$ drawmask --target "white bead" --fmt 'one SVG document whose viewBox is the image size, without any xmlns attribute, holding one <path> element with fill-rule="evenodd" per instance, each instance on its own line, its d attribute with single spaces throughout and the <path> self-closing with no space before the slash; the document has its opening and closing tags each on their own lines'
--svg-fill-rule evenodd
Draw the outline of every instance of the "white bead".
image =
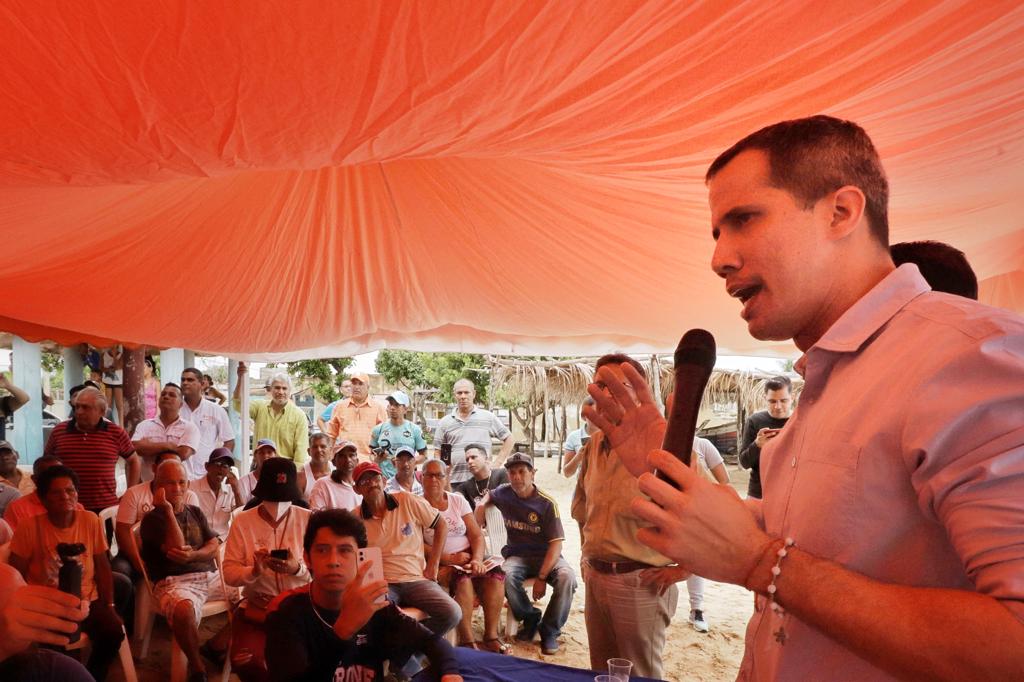
<svg viewBox="0 0 1024 682">
<path fill-rule="evenodd" d="M 775 585 L 769 585 L 767 589 L 767 593 L 774 595 L 777 589 Z"/>
<path fill-rule="evenodd" d="M 783 548 L 778 551 L 778 556 L 781 558 L 787 556 L 787 550 Z"/>
<path fill-rule="evenodd" d="M 785 542 L 788 546 L 792 546 L 795 545 L 795 541 L 791 538 L 786 538 Z"/>
<path fill-rule="evenodd" d="M 775 566 L 773 567 L 772 567 L 771 571 L 774 576 L 776 576 L 780 575 L 781 571 L 780 567 L 776 566 Z"/>
</svg>

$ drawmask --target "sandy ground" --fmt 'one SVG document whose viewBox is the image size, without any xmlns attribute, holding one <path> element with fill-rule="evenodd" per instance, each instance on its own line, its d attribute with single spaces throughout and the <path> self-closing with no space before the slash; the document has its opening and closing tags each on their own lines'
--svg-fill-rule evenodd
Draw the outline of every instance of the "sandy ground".
<svg viewBox="0 0 1024 682">
<path fill-rule="evenodd" d="M 688 624 L 689 606 L 685 585 L 680 583 L 680 598 L 678 611 L 669 629 L 665 655 L 665 680 L 715 681 L 734 680 L 742 657 L 744 627 L 752 612 L 752 599 L 749 592 L 737 586 L 708 582 L 705 590 L 704 613 L 710 627 L 710 633 L 698 633 Z M 573 609 L 561 640 L 561 650 L 556 656 L 542 656 L 538 641 L 530 645 L 514 642 L 515 655 L 581 668 L 590 668 L 583 609 L 584 601 L 584 587 L 581 581 L 573 602 Z M 579 565 L 580 553 L 578 526 L 569 516 L 569 503 L 575 482 L 557 474 L 557 459 L 537 458 L 537 485 L 558 501 L 567 535 L 563 553 L 568 562 L 575 567 Z M 163 681 L 169 678 L 170 633 L 162 619 L 158 617 L 147 659 L 136 662 L 139 680 L 143 682 Z M 742 495 L 746 491 L 747 472 L 734 466 L 727 465 L 732 483 Z M 225 615 L 208 618 L 203 623 L 201 635 L 204 640 L 225 624 Z M 123 681 L 119 664 L 112 665 L 110 680 Z M 210 680 L 219 679 L 219 672 L 210 669 Z M 477 622 L 476 635 L 482 638 L 482 622 Z"/>
</svg>

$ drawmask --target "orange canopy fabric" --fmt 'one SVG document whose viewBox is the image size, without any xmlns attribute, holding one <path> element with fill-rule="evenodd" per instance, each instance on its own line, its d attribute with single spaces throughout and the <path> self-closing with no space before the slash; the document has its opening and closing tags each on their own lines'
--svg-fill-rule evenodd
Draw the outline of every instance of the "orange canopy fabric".
<svg viewBox="0 0 1024 682">
<path fill-rule="evenodd" d="M 534 354 L 671 351 L 683 330 L 699 325 L 714 332 L 724 353 L 791 353 L 792 345 L 766 346 L 748 336 L 736 303 L 708 267 L 712 249 L 703 173 L 715 155 L 752 130 L 778 120 L 823 112 L 856 120 L 874 137 L 890 176 L 892 240 L 939 239 L 964 249 L 979 274 L 983 301 L 1024 311 L 1024 230 L 1019 203 L 1024 184 L 1024 10 L 1018 2 L 765 3 L 761 2 L 257 2 L 33 2 L 5 2 L 0 14 L 0 328 L 33 339 L 178 346 L 240 357 L 282 358 L 350 354 L 382 347 Z"/>
</svg>

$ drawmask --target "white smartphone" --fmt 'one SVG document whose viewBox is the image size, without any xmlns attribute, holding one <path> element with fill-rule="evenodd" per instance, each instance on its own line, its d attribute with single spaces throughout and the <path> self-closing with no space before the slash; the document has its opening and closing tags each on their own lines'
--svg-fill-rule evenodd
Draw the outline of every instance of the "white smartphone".
<svg viewBox="0 0 1024 682">
<path fill-rule="evenodd" d="M 357 550 L 357 561 L 360 566 L 368 560 L 372 560 L 372 563 L 363 579 L 367 582 L 384 581 L 383 568 L 383 561 L 380 547 L 365 547 Z M 376 600 L 378 603 L 386 601 L 386 593 Z"/>
</svg>

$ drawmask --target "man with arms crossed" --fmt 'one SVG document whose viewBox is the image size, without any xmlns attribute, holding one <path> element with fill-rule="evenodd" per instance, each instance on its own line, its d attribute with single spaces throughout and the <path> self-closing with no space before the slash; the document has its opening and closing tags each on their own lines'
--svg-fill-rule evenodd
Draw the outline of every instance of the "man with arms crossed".
<svg viewBox="0 0 1024 682">
<path fill-rule="evenodd" d="M 168 383 L 162 388 L 158 401 L 158 415 L 152 419 L 144 420 L 138 424 L 133 436 L 133 445 L 144 461 L 142 469 L 142 481 L 150 481 L 155 468 L 152 464 L 157 453 L 169 449 L 176 450 L 183 463 L 192 456 L 200 445 L 200 433 L 198 427 L 180 414 L 183 403 L 181 388 L 173 383 Z"/>
<path fill-rule="evenodd" d="M 665 424 L 639 375 L 626 366 L 623 376 L 638 388 L 638 406 L 612 372 L 598 372 L 614 396 L 590 387 L 599 407 L 589 415 L 608 437 L 651 500 L 634 499 L 633 510 L 654 526 L 638 532 L 638 539 L 709 579 L 743 585 L 760 595 L 747 634 L 741 679 L 1021 679 L 1024 675 L 1024 437 L 1020 418 L 1024 395 L 1024 323 L 1019 316 L 965 299 L 933 293 L 912 264 L 894 268 L 887 246 L 887 180 L 871 141 L 857 125 L 825 116 L 780 123 L 749 136 L 719 157 L 707 172 L 715 247 L 712 267 L 743 305 L 742 316 L 755 339 L 792 339 L 804 353 L 796 365 L 805 379 L 800 408 L 765 454 L 763 463 L 764 501 L 742 501 L 730 489 L 708 483 L 660 448 Z M 681 491 L 652 476 L 655 467 L 677 482 Z"/>
<path fill-rule="evenodd" d="M 191 479 L 199 479 L 206 476 L 205 465 L 214 449 L 220 447 L 233 451 L 235 442 L 233 428 L 226 410 L 216 403 L 204 397 L 204 376 L 198 369 L 189 367 L 181 372 L 181 387 L 183 402 L 180 412 L 182 418 L 190 421 L 199 429 L 200 439 L 195 454 L 184 462 Z"/>
</svg>

